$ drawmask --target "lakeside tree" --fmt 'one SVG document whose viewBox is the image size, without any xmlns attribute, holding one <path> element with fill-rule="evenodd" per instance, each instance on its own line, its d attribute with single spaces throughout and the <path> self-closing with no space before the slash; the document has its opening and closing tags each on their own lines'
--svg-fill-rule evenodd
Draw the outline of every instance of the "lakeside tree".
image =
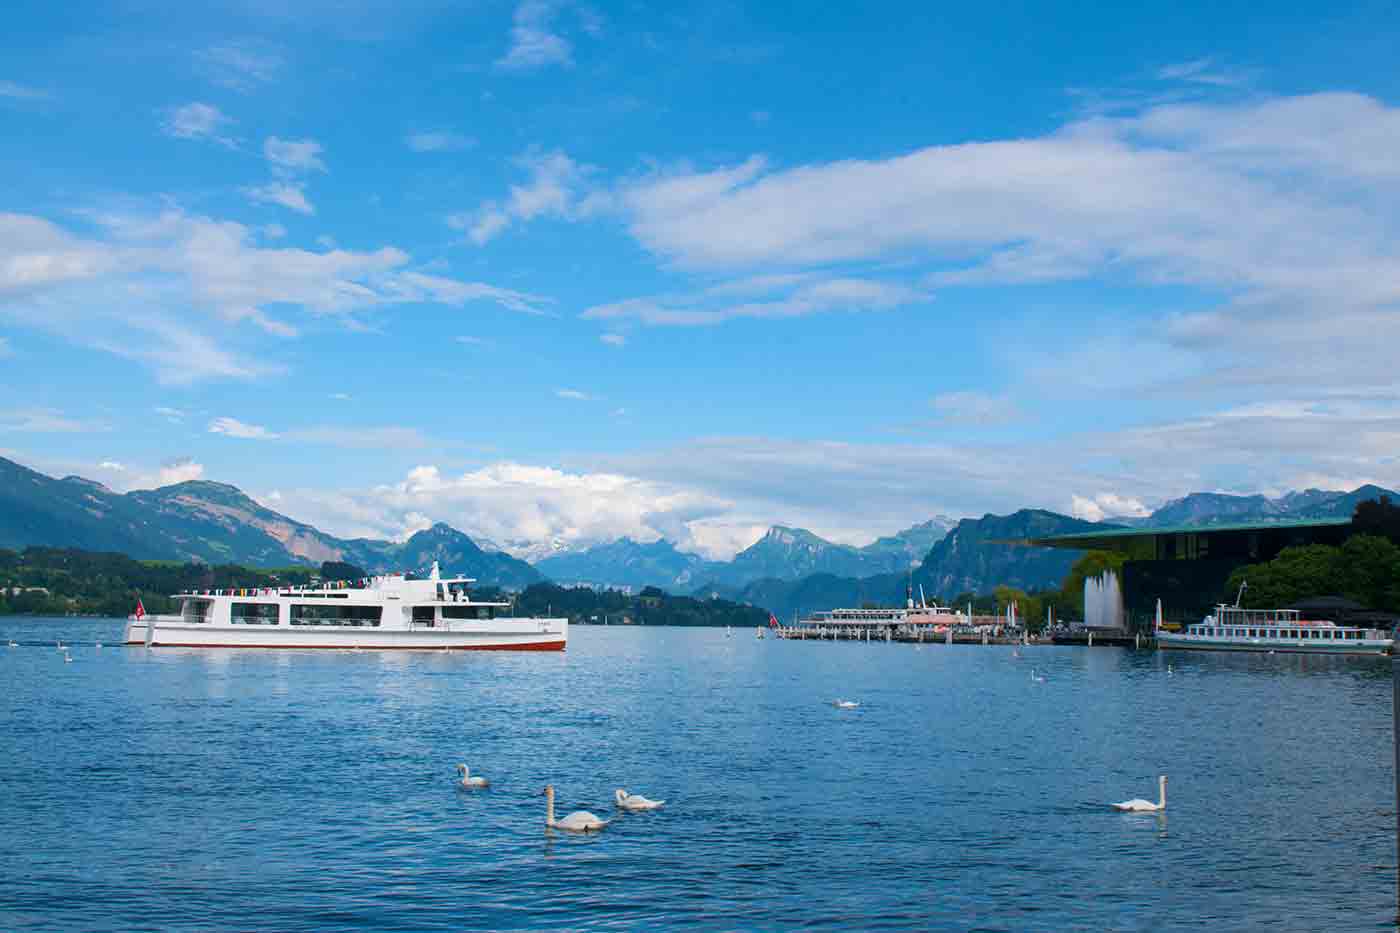
<svg viewBox="0 0 1400 933">
<path fill-rule="evenodd" d="M 1233 604 L 1242 582 L 1248 582 L 1240 602 L 1245 608 L 1280 608 L 1305 599 L 1322 596 L 1343 596 L 1375 610 L 1400 612 L 1400 547 L 1384 537 L 1373 535 L 1353 535 L 1340 547 L 1317 544 L 1285 548 L 1271 561 L 1239 567 L 1229 577 L 1223 598 Z"/>
<path fill-rule="evenodd" d="M 1356 534 L 1383 536 L 1393 543 L 1400 544 L 1400 507 L 1393 503 L 1388 496 L 1381 496 L 1377 499 L 1365 500 L 1357 503 L 1352 518 L 1352 528 Z"/>
</svg>

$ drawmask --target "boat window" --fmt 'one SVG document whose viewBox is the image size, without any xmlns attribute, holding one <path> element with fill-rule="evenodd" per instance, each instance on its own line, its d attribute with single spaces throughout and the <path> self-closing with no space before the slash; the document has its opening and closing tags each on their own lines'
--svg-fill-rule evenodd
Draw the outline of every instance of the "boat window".
<svg viewBox="0 0 1400 933">
<path fill-rule="evenodd" d="M 380 625 L 383 607 L 379 606 L 320 604 L 292 604 L 291 609 L 291 625 L 371 626 L 376 627 Z"/>
<path fill-rule="evenodd" d="M 212 606 L 212 600 L 194 599 L 186 599 L 182 606 L 182 621 L 186 622 L 201 623 L 208 622 Z"/>
<path fill-rule="evenodd" d="M 433 626 L 435 621 L 435 612 L 433 606 L 414 606 L 412 610 L 412 622 L 417 625 Z"/>
<path fill-rule="evenodd" d="M 441 609 L 444 619 L 470 620 L 494 618 L 494 607 L 484 606 L 446 606 Z"/>
<path fill-rule="evenodd" d="M 275 603 L 256 603 L 236 602 L 231 604 L 231 622 L 241 624 L 260 624 L 277 625 L 279 620 L 279 605 Z"/>
</svg>

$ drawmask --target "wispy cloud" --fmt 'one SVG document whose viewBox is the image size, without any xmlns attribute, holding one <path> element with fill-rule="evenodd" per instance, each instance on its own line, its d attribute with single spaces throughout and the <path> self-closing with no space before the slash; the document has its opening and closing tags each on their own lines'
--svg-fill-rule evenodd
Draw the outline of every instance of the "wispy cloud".
<svg viewBox="0 0 1400 933">
<path fill-rule="evenodd" d="M 270 182 L 262 185 L 246 187 L 241 190 L 249 200 L 258 203 L 275 204 L 308 216 L 315 214 L 315 208 L 306 197 L 304 184 L 292 182 Z"/>
<path fill-rule="evenodd" d="M 572 47 L 570 42 L 554 31 L 553 22 L 560 5 L 550 0 L 524 0 L 516 7 L 511 33 L 511 45 L 507 52 L 495 63 L 498 69 L 513 71 L 528 71 L 554 65 L 572 65 Z"/>
<path fill-rule="evenodd" d="M 169 136 L 182 139 L 210 141 L 229 148 L 237 148 L 239 142 L 226 131 L 236 122 L 224 114 L 215 106 L 200 102 L 192 102 L 163 112 L 162 130 Z"/>
<path fill-rule="evenodd" d="M 216 84 L 240 92 L 248 92 L 273 81 L 283 68 L 283 57 L 275 47 L 262 41 L 245 39 L 222 42 L 195 52 L 195 60 L 199 71 Z"/>
<path fill-rule="evenodd" d="M 76 434 L 111 431 L 112 427 L 109 423 L 99 420 L 72 417 L 59 410 L 50 408 L 14 408 L 0 411 L 0 433 L 71 433 Z"/>
<path fill-rule="evenodd" d="M 14 355 L 14 351 L 7 337 L 0 336 L 0 358 L 6 358 Z"/>
<path fill-rule="evenodd" d="M 1247 71 L 1219 66 L 1212 58 L 1204 57 L 1193 60 L 1166 65 L 1157 71 L 1157 78 L 1164 81 L 1178 81 L 1222 87 L 1233 87 L 1248 83 L 1251 76 Z"/>
<path fill-rule="evenodd" d="M 60 335 L 76 343 L 147 363 L 164 383 L 180 383 L 209 378 L 256 378 L 273 368 L 265 341 L 246 355 L 241 342 L 204 331 L 207 325 L 249 323 L 268 333 L 289 337 L 297 331 L 283 317 L 293 310 L 351 320 L 355 314 L 412 302 L 460 307 L 479 302 L 526 313 L 547 314 L 548 299 L 496 286 L 414 271 L 407 253 L 392 247 L 363 252 L 335 248 L 323 252 L 265 245 L 251 227 L 167 209 L 157 214 L 91 214 L 86 218 L 97 232 L 81 237 L 39 217 L 0 213 L 0 319 Z"/>
<path fill-rule="evenodd" d="M 243 422 L 231 417 L 219 417 L 210 422 L 207 429 L 209 433 L 242 439 L 269 440 L 276 439 L 279 435 L 266 429 L 262 426 Z"/>
<path fill-rule="evenodd" d="M 951 424 L 991 426 L 1006 424 L 1020 419 L 1023 415 L 1019 408 L 1010 397 L 1002 395 L 993 395 L 978 391 L 964 390 L 941 393 L 931 399 L 930 404 L 937 414 L 940 421 Z"/>
<path fill-rule="evenodd" d="M 165 406 L 156 406 L 153 411 L 172 423 L 178 423 L 184 420 L 187 414 L 185 411 L 173 407 Z"/>
<path fill-rule="evenodd" d="M 0 98 L 25 101 L 36 101 L 50 98 L 52 94 L 42 89 L 7 80 L 0 80 Z"/>
<path fill-rule="evenodd" d="M 928 294 L 904 284 L 866 279 L 771 276 L 763 279 L 747 279 L 690 293 L 634 299 L 589 307 L 581 315 L 584 319 L 618 321 L 632 320 L 649 325 L 694 326 L 714 325 L 738 318 L 789 318 L 825 312 L 883 310 L 928 299 Z"/>
<path fill-rule="evenodd" d="M 323 151 L 321 144 L 312 139 L 294 140 L 283 139 L 273 136 L 266 139 L 264 143 L 264 155 L 274 171 L 287 174 L 303 173 L 313 171 L 326 172 L 326 166 L 320 156 Z"/>
<path fill-rule="evenodd" d="M 138 482 L 140 486 L 153 486 L 158 487 L 198 480 L 202 478 L 204 471 L 204 465 L 190 457 L 172 458 L 163 463 L 156 474 L 152 477 L 142 477 Z"/>
<path fill-rule="evenodd" d="M 543 215 L 574 219 L 592 214 L 600 205 L 587 194 L 585 182 L 593 168 L 580 164 L 562 152 L 531 149 L 514 161 L 531 176 L 525 184 L 510 186 L 508 199 L 487 202 L 475 211 L 450 215 L 447 219 L 449 226 L 466 232 L 472 243 L 483 245 L 517 222 L 527 222 Z"/>
<path fill-rule="evenodd" d="M 411 133 L 405 137 L 405 144 L 414 152 L 449 152 L 466 150 L 474 147 L 477 142 L 474 138 L 453 131 L 440 130 Z"/>
<path fill-rule="evenodd" d="M 555 395 L 562 399 L 581 401 L 592 401 L 595 397 L 582 391 L 574 389 L 561 388 L 555 390 Z"/>
<path fill-rule="evenodd" d="M 627 340 L 625 335 L 616 333 L 606 333 L 599 336 L 600 341 L 608 345 L 621 348 L 626 345 Z"/>
</svg>

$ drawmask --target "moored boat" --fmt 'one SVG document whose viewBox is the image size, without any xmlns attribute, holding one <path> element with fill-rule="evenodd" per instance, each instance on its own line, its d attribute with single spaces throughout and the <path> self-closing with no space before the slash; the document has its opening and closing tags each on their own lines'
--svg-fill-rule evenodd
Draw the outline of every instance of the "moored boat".
<svg viewBox="0 0 1400 933">
<path fill-rule="evenodd" d="M 1304 620 L 1299 610 L 1279 609 L 1268 610 L 1248 609 L 1223 604 L 1216 607 L 1215 613 L 1179 632 L 1160 629 L 1155 633 L 1158 648 L 1229 651 L 1251 651 L 1358 655 L 1379 655 L 1391 651 L 1394 640 L 1392 634 L 1380 630 L 1341 625 L 1328 621 Z"/>
<path fill-rule="evenodd" d="M 476 650 L 564 650 L 568 636 L 568 618 L 516 617 L 510 602 L 473 600 L 469 589 L 473 579 L 462 577 L 442 578 L 436 561 L 427 579 L 415 579 L 406 573 L 371 577 L 361 585 L 329 584 L 309 587 L 199 591 L 176 594 L 182 608 L 178 615 L 150 615 L 140 611 L 129 619 L 125 634 L 125 644 L 157 647 L 397 649 Z"/>
</svg>

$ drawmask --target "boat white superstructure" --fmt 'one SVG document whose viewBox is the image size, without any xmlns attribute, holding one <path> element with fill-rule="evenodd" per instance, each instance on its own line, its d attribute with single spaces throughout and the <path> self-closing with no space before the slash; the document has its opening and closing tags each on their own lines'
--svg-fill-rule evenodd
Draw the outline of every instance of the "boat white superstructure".
<svg viewBox="0 0 1400 933">
<path fill-rule="evenodd" d="M 920 587 L 920 602 L 915 603 L 911 590 L 903 608 L 841 608 L 815 612 L 797 621 L 793 627 L 781 631 L 781 637 L 833 636 L 861 640 L 874 640 L 935 634 L 942 635 L 952 628 L 963 626 L 968 619 L 961 612 L 948 607 L 926 604 Z"/>
<path fill-rule="evenodd" d="M 568 618 L 515 617 L 511 602 L 473 600 L 468 577 L 442 578 L 436 561 L 426 580 L 399 573 L 372 577 L 359 586 L 337 583 L 306 587 L 194 591 L 175 595 L 182 607 L 179 615 L 132 615 L 126 628 L 125 644 L 158 647 L 401 649 L 469 650 L 474 649 L 564 650 L 568 636 Z"/>
<path fill-rule="evenodd" d="M 1160 628 L 1155 637 L 1159 648 L 1231 651 L 1273 651 L 1283 653 L 1360 654 L 1383 654 L 1390 651 L 1394 640 L 1391 634 L 1383 631 L 1303 619 L 1299 610 L 1277 609 L 1270 610 L 1248 609 L 1221 604 L 1214 613 L 1179 633 Z"/>
</svg>

